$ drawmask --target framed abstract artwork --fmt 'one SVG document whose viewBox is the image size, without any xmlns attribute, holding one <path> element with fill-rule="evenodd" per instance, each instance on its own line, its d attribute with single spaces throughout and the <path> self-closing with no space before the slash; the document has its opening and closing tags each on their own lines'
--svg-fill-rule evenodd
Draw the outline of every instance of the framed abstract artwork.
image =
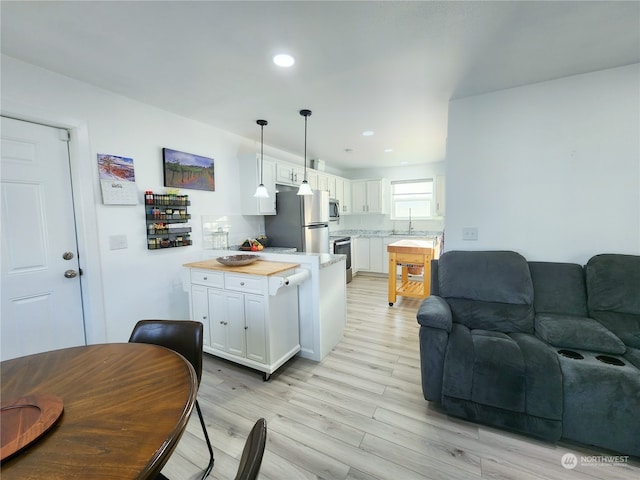
<svg viewBox="0 0 640 480">
<path fill-rule="evenodd" d="M 163 148 L 163 159 L 164 185 L 167 187 L 193 189 L 211 191 L 215 191 L 214 159 L 174 150 L 167 148 Z"/>
</svg>

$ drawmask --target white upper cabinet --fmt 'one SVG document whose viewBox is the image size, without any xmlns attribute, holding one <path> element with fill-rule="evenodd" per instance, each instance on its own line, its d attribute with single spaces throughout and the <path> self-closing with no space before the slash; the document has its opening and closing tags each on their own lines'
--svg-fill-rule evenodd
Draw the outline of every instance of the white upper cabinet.
<svg viewBox="0 0 640 480">
<path fill-rule="evenodd" d="M 307 180 L 312 190 L 319 190 L 318 185 L 318 173 L 315 171 L 311 169 L 307 169 Z"/>
<path fill-rule="evenodd" d="M 316 172 L 318 179 L 317 189 L 329 192 L 329 198 L 336 198 L 336 185 L 337 177 L 333 175 L 320 172 Z"/>
<path fill-rule="evenodd" d="M 326 174 L 317 172 L 317 189 L 320 190 L 328 191 L 328 179 Z"/>
<path fill-rule="evenodd" d="M 377 179 L 373 180 L 351 180 L 352 213 L 357 214 L 369 214 L 376 213 L 381 214 L 388 213 L 388 181 L 385 179 Z"/>
<path fill-rule="evenodd" d="M 347 215 L 351 213 L 351 181 L 345 178 L 340 177 L 336 177 L 336 191 L 335 198 L 339 201 L 340 209 L 340 215 Z"/>
<path fill-rule="evenodd" d="M 243 155 L 239 158 L 240 170 L 240 182 L 242 215 L 276 215 L 276 209 L 275 201 L 276 195 L 276 160 L 264 158 L 262 176 L 262 180 L 269 194 L 269 198 L 258 198 L 254 197 L 255 190 L 260 183 L 261 177 L 260 165 L 261 163 L 259 154 Z"/>
<path fill-rule="evenodd" d="M 277 164 L 276 183 L 295 186 L 299 186 L 304 179 L 304 167 L 284 162 L 278 162 Z"/>
<path fill-rule="evenodd" d="M 330 198 L 340 200 L 341 214 L 348 214 L 352 212 L 351 191 L 351 180 L 320 171 L 307 167 L 307 181 L 312 190 L 328 191 Z M 298 187 L 304 179 L 304 166 L 297 165 L 283 161 L 277 161 L 275 169 L 275 183 L 285 185 Z"/>
<path fill-rule="evenodd" d="M 329 193 L 329 197 L 335 199 L 337 195 L 336 194 L 336 189 L 337 177 L 336 177 L 332 175 L 328 175 L 327 178 L 327 189 Z"/>
</svg>

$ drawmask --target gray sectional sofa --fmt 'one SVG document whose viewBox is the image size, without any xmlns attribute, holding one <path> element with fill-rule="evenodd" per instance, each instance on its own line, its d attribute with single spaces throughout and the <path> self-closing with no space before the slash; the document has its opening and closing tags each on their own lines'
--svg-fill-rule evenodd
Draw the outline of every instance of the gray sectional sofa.
<svg viewBox="0 0 640 480">
<path fill-rule="evenodd" d="M 422 302 L 418 312 L 422 383 L 424 399 L 441 404 L 449 415 L 519 432 L 553 442 L 562 438 L 640 457 L 640 256 L 610 254 L 594 256 L 585 266 L 570 263 L 530 262 L 514 251 L 450 251 L 432 263 L 431 295 Z"/>
</svg>

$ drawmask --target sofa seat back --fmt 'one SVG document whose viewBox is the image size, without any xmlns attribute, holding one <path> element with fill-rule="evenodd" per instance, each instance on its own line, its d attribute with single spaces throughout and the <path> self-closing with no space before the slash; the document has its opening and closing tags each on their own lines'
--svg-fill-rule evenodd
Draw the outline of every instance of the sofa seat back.
<svg viewBox="0 0 640 480">
<path fill-rule="evenodd" d="M 519 253 L 508 251 L 451 251 L 443 254 L 438 261 L 438 283 L 437 290 L 440 296 L 444 298 L 450 306 L 454 322 L 464 325 L 471 329 L 477 329 L 507 333 L 518 332 L 532 333 L 534 316 L 533 305 L 533 287 L 527 262 Z"/>
<path fill-rule="evenodd" d="M 585 267 L 586 282 L 588 297 L 589 316 L 597 320 L 620 338 L 628 346 L 640 350 L 640 256 L 616 254 L 603 254 L 592 257 Z"/>
<path fill-rule="evenodd" d="M 624 343 L 614 334 L 595 320 L 588 317 L 587 294 L 584 269 L 581 265 L 570 263 L 540 262 L 528 262 L 534 287 L 535 335 L 556 348 L 582 349 L 614 354 L 623 354 L 626 350 Z"/>
</svg>

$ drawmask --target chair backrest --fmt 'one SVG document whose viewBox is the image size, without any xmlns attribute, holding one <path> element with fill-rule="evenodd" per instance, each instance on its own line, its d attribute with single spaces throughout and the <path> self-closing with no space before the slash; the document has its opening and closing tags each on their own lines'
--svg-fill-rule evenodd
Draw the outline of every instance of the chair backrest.
<svg viewBox="0 0 640 480">
<path fill-rule="evenodd" d="M 254 425 L 246 441 L 242 454 L 237 474 L 234 480 L 252 480 L 256 479 L 259 473 L 266 443 L 267 427 L 265 418 L 260 418 Z"/>
<path fill-rule="evenodd" d="M 136 325 L 133 330 L 129 340 L 130 343 L 144 343 L 162 346 L 173 350 L 182 355 L 185 359 L 191 363 L 196 373 L 199 385 L 202 374 L 203 336 L 203 326 L 201 322 L 182 320 L 141 320 Z"/>
</svg>

